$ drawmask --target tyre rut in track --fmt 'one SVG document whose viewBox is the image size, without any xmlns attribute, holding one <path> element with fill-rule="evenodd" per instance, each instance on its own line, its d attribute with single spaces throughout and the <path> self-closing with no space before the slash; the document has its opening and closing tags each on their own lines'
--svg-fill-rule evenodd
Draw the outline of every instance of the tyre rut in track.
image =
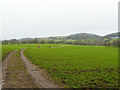
<svg viewBox="0 0 120 90">
<path fill-rule="evenodd" d="M 26 68 L 24 64 L 20 58 L 20 50 L 16 50 L 12 52 L 3 60 L 2 68 L 3 67 L 2 71 L 3 73 L 2 72 L 3 76 L 3 84 L 2 88 L 38 88 L 38 87 L 32 78 L 26 70 Z"/>
<path fill-rule="evenodd" d="M 60 88 L 60 86 L 59 86 L 53 81 L 43 74 L 43 70 L 42 70 L 35 65 L 34 65 L 25 57 L 23 52 L 24 50 L 24 48 L 21 52 L 21 58 L 23 61 L 26 67 L 29 74 L 33 77 L 35 81 L 38 86 L 42 86 L 42 88 Z"/>
</svg>

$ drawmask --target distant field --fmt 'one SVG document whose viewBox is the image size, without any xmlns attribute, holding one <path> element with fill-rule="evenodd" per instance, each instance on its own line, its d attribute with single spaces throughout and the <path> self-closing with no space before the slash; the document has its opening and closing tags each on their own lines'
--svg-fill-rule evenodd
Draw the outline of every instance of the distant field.
<svg viewBox="0 0 120 90">
<path fill-rule="evenodd" d="M 26 48 L 30 45 L 25 44 L 27 45 L 22 44 L 24 45 L 20 44 L 9 44 L 7 45 L 2 45 L 2 59 L 5 58 L 6 55 L 12 51 L 16 49 L 22 48 Z"/>
<path fill-rule="evenodd" d="M 75 40 L 69 39 L 65 41 L 69 42 L 75 42 Z M 54 40 L 57 41 L 63 41 L 61 40 Z"/>
<path fill-rule="evenodd" d="M 75 42 L 75 40 L 69 39 L 68 38 L 67 42 Z"/>
<path fill-rule="evenodd" d="M 2 58 L 5 58 L 6 55 L 14 50 L 22 48 L 28 48 L 29 46 L 32 47 L 38 47 L 39 45 L 40 44 L 8 44 L 6 45 L 2 45 Z M 42 46 L 46 47 L 46 45 L 40 45 Z M 54 45 L 56 46 L 60 46 L 60 44 L 58 45 Z M 52 43 L 51 45 L 53 46 Z"/>
<path fill-rule="evenodd" d="M 62 83 L 66 85 L 66 87 L 78 88 L 85 87 L 103 87 L 101 88 L 108 87 L 118 87 L 118 69 L 117 71 L 118 65 L 118 48 L 99 46 L 77 46 L 73 45 L 62 47 L 58 47 L 63 45 L 56 44 L 58 45 L 52 45 L 53 47 L 57 47 L 55 48 L 48 48 L 49 46 L 48 44 L 44 44 L 39 46 L 43 47 L 41 48 L 37 48 L 38 45 L 32 45 L 30 49 L 26 49 L 24 52 L 28 59 L 33 63 L 37 65 L 41 68 L 43 68 L 47 70 L 51 75 L 53 78 Z"/>
</svg>

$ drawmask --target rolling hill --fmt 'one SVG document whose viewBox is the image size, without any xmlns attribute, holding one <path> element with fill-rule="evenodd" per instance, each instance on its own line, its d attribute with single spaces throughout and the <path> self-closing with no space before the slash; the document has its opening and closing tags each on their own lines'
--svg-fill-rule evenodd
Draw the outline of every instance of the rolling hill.
<svg viewBox="0 0 120 90">
<path fill-rule="evenodd" d="M 79 33 L 77 34 L 73 34 L 66 37 L 66 39 L 81 40 L 84 39 L 96 39 L 94 38 L 98 39 L 103 38 L 101 36 L 93 34 L 85 33 Z"/>
<path fill-rule="evenodd" d="M 104 36 L 104 38 L 111 39 L 112 38 L 116 38 L 120 37 L 120 32 L 116 33 L 109 34 Z"/>
<path fill-rule="evenodd" d="M 38 40 L 80 40 L 93 39 L 103 39 L 101 40 L 115 38 L 120 37 L 120 32 L 117 33 L 112 33 L 104 36 L 100 36 L 95 34 L 87 33 L 82 33 L 72 34 L 68 36 L 62 36 L 50 37 L 38 38 Z M 32 40 L 34 38 L 23 38 L 18 40 L 22 41 Z"/>
</svg>

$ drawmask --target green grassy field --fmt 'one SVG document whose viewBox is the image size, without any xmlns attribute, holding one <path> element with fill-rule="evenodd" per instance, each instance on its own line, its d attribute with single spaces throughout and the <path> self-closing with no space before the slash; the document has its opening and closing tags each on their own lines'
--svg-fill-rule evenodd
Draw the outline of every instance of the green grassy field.
<svg viewBox="0 0 120 90">
<path fill-rule="evenodd" d="M 31 45 L 27 44 L 28 45 L 3 45 L 3 52 L 2 50 L 4 56 L 9 52 L 15 49 L 20 48 L 25 48 L 29 46 L 31 47 L 27 49 L 24 52 L 24 53 L 31 62 L 37 65 L 41 68 L 43 68 L 48 71 L 52 78 L 59 82 L 64 84 L 66 87 L 77 88 L 82 88 L 86 87 L 87 88 L 94 87 L 99 88 L 97 87 L 106 88 L 113 87 L 111 88 L 118 87 L 118 48 L 109 47 L 99 46 L 83 46 L 71 45 L 63 47 L 59 47 L 64 45 L 60 44 L 32 44 Z M 53 46 L 53 48 L 49 48 L 49 45 Z M 39 45 L 42 47 L 40 48 L 38 48 Z"/>
<path fill-rule="evenodd" d="M 28 58 L 30 60 L 35 64 L 42 68 L 46 69 L 51 75 L 53 78 L 66 85 L 66 87 L 78 88 L 85 87 L 103 87 L 101 88 L 110 87 L 118 87 L 118 69 L 117 71 L 118 65 L 118 49 L 116 48 L 100 46 L 77 46 L 73 45 L 64 47 L 56 48 L 48 48 L 48 45 L 43 45 L 43 48 L 39 48 L 39 49 L 34 45 L 31 47 L 33 48 L 27 49 L 24 51 L 25 54 Z"/>
</svg>

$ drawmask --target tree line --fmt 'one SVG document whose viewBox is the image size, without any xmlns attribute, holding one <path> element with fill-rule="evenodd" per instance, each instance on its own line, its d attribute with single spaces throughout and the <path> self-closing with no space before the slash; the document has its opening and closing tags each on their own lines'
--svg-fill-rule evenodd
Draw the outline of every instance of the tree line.
<svg viewBox="0 0 120 90">
<path fill-rule="evenodd" d="M 104 46 L 108 47 L 109 46 L 120 47 L 120 40 L 118 39 L 111 40 L 111 39 L 104 40 L 102 39 L 86 39 L 82 40 L 68 41 L 64 39 L 59 41 L 53 40 L 42 40 L 44 39 L 39 40 L 38 38 L 33 38 L 35 39 L 27 40 L 15 40 L 17 39 L 6 40 L 2 41 L 2 44 L 66 44 L 77 45 L 81 45 L 96 46 Z"/>
</svg>

